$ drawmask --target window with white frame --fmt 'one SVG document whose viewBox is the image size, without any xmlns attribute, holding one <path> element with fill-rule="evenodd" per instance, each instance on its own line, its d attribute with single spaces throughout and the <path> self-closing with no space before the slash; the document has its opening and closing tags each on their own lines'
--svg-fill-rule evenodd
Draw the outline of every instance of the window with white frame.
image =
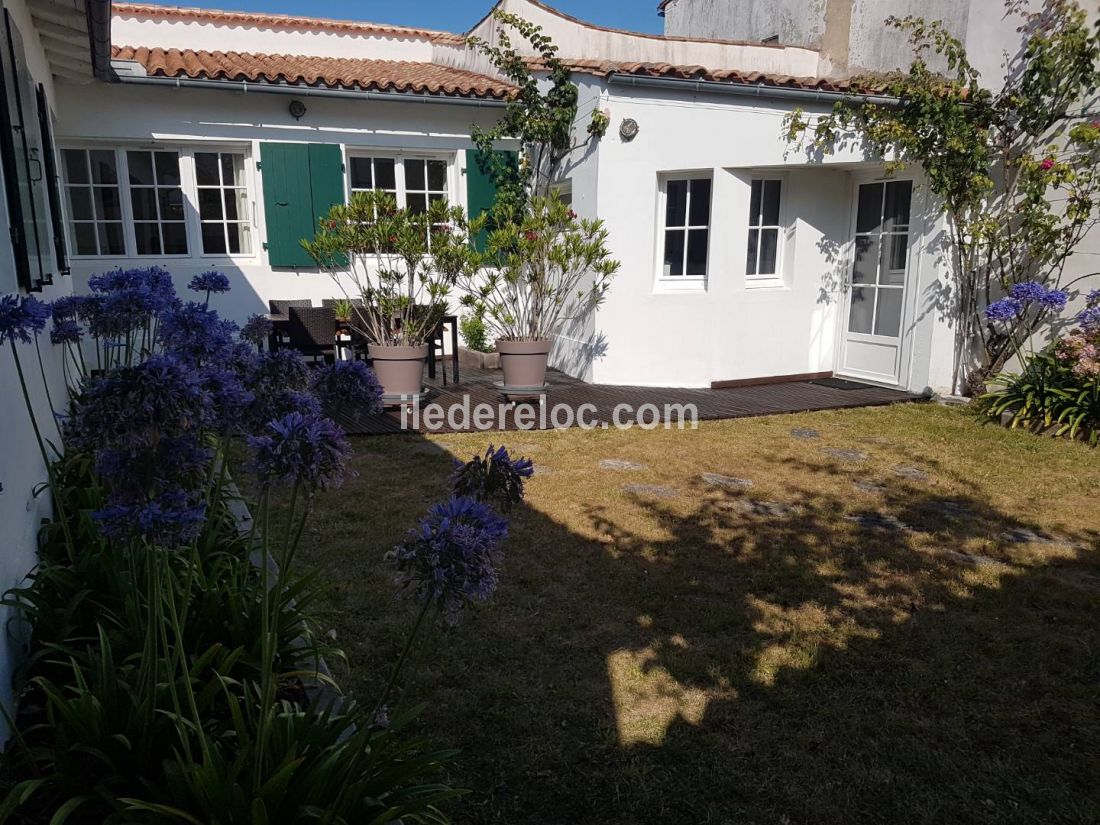
<svg viewBox="0 0 1100 825">
<path fill-rule="evenodd" d="M 174 151 L 127 150 L 126 160 L 136 255 L 188 255 L 188 245 L 179 152 Z"/>
<path fill-rule="evenodd" d="M 704 278 L 707 273 L 711 210 L 712 179 L 708 177 L 666 178 L 663 187 L 664 206 L 663 211 L 663 255 L 661 273 L 664 278 Z"/>
<path fill-rule="evenodd" d="M 125 251 L 121 195 L 116 153 L 112 150 L 66 149 L 62 151 L 70 225 L 70 245 L 75 255 L 124 255 Z"/>
<path fill-rule="evenodd" d="M 748 247 L 746 267 L 746 275 L 751 278 L 772 278 L 778 275 L 781 226 L 780 225 L 780 211 L 782 184 L 780 179 L 754 179 L 751 183 L 751 192 L 749 216 Z"/>
<path fill-rule="evenodd" d="M 390 193 L 400 203 L 397 180 L 397 163 L 395 158 L 389 157 L 377 157 L 353 156 L 349 159 L 349 174 L 350 188 L 352 192 L 379 191 Z"/>
<path fill-rule="evenodd" d="M 247 176 L 247 152 L 243 149 L 121 147 L 113 148 L 65 148 L 61 150 L 72 253 L 79 256 L 226 256 L 254 254 Z"/>
<path fill-rule="evenodd" d="M 443 200 L 450 200 L 449 161 L 438 158 L 401 158 L 386 156 L 350 155 L 349 159 L 349 187 L 352 193 L 366 191 L 382 191 L 393 195 L 398 206 L 414 213 L 426 212 L 431 203 Z"/>
<path fill-rule="evenodd" d="M 204 255 L 251 254 L 252 248 L 245 168 L 246 159 L 243 152 L 220 151 L 216 152 L 196 151 L 194 155 L 195 177 L 202 249 Z"/>
</svg>

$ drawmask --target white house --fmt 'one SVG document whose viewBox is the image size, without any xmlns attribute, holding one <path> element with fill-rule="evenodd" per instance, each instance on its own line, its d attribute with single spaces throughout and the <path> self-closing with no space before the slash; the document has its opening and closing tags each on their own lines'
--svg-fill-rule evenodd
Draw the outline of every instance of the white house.
<svg viewBox="0 0 1100 825">
<path fill-rule="evenodd" d="M 916 178 L 883 180 L 881 164 L 857 151 L 821 159 L 795 151 L 782 140 L 783 117 L 795 107 L 824 112 L 845 89 L 843 82 L 817 79 L 824 58 L 813 48 L 633 34 L 583 24 L 533 0 L 504 0 L 500 5 L 544 27 L 575 69 L 582 96 L 579 132 L 595 108 L 611 114 L 610 134 L 572 158 L 561 184 L 580 215 L 605 219 L 622 270 L 605 304 L 559 340 L 554 361 L 569 373 L 600 383 L 692 387 L 833 373 L 909 389 L 947 388 L 952 335 L 937 310 L 941 293 L 937 218 Z M 477 212 L 491 196 L 471 154 L 470 126 L 494 123 L 511 88 L 457 35 L 382 25 L 115 3 L 111 24 L 113 82 L 58 86 L 57 132 L 72 270 L 77 284 L 102 269 L 158 262 L 184 283 L 195 273 L 214 267 L 230 273 L 236 289 L 217 308 L 240 321 L 274 298 L 329 297 L 335 286 L 313 269 L 298 244 L 330 204 L 361 188 L 384 187 L 410 206 L 443 196 Z M 496 23 L 488 15 L 470 33 L 492 40 Z M 859 267 L 852 267 L 854 245 L 862 249 Z"/>
</svg>

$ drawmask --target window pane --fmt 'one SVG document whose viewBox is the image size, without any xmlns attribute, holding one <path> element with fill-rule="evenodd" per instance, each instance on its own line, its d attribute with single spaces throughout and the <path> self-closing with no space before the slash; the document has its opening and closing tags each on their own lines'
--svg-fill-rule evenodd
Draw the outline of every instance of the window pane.
<svg viewBox="0 0 1100 825">
<path fill-rule="evenodd" d="M 201 186 L 219 184 L 218 161 L 218 154 L 209 152 L 196 152 L 194 156 L 195 160 L 196 174 L 196 183 Z"/>
<path fill-rule="evenodd" d="M 130 184 L 135 185 L 151 186 L 155 184 L 152 157 L 150 152 L 131 151 L 127 153 L 127 166 Z"/>
<path fill-rule="evenodd" d="M 778 245 L 778 229 L 760 229 L 761 240 L 760 259 L 758 275 L 776 275 L 777 267 Z"/>
<path fill-rule="evenodd" d="M 243 178 L 243 156 L 238 154 L 224 153 L 220 155 L 222 179 L 222 185 L 229 186 L 244 185 Z"/>
<path fill-rule="evenodd" d="M 202 224 L 202 236 L 203 250 L 205 254 L 225 254 L 226 252 L 224 225 L 220 223 Z"/>
<path fill-rule="evenodd" d="M 245 252 L 247 252 L 242 241 L 242 233 L 240 225 L 236 223 L 230 223 L 226 225 L 229 244 L 229 254 L 240 254 L 243 248 Z"/>
<path fill-rule="evenodd" d="M 94 217 L 92 210 L 92 200 L 90 188 L 84 187 L 69 187 L 68 191 L 70 214 L 73 220 L 92 220 Z"/>
<path fill-rule="evenodd" d="M 878 289 L 878 307 L 875 319 L 874 330 L 875 334 L 884 336 L 897 337 L 900 331 L 903 289 Z"/>
<path fill-rule="evenodd" d="M 203 220 L 219 220 L 223 218 L 222 207 L 221 190 L 217 189 L 204 189 L 198 191 L 199 208 L 200 218 Z"/>
<path fill-rule="evenodd" d="M 883 183 L 874 183 L 859 186 L 857 216 L 857 232 L 862 233 L 880 230 L 882 219 L 881 215 L 883 194 Z"/>
<path fill-rule="evenodd" d="M 373 178 L 371 170 L 371 161 L 369 158 L 357 157 L 350 157 L 350 180 L 352 189 L 371 189 L 373 186 Z"/>
<path fill-rule="evenodd" d="M 391 158 L 381 158 L 375 159 L 374 166 L 375 188 L 391 191 L 396 191 L 396 167 L 395 160 Z"/>
<path fill-rule="evenodd" d="M 89 152 L 93 182 L 105 184 L 117 184 L 116 158 L 113 151 L 105 150 L 95 150 Z"/>
<path fill-rule="evenodd" d="M 100 244 L 100 254 L 120 255 L 124 253 L 124 245 L 122 223 L 102 223 L 98 225 Z"/>
<path fill-rule="evenodd" d="M 131 200 L 134 219 L 138 221 L 153 221 L 157 219 L 156 190 L 152 188 L 142 187 L 132 187 L 131 192 Z"/>
<path fill-rule="evenodd" d="M 750 212 L 750 226 L 760 226 L 760 216 L 763 184 L 763 180 L 752 180 L 751 185 Z"/>
<path fill-rule="evenodd" d="M 74 246 L 77 254 L 82 255 L 96 255 L 98 251 L 96 240 L 97 236 L 95 225 L 91 223 L 73 223 L 73 234 Z"/>
<path fill-rule="evenodd" d="M 406 197 L 406 203 L 408 211 L 414 214 L 424 213 L 427 208 L 427 196 L 424 194 L 408 194 Z"/>
<path fill-rule="evenodd" d="M 157 223 L 134 223 L 134 229 L 137 255 L 150 255 L 161 254 L 160 238 Z"/>
<path fill-rule="evenodd" d="M 84 150 L 67 150 L 62 152 L 66 181 L 72 184 L 85 183 L 89 182 L 89 176 L 86 156 Z"/>
<path fill-rule="evenodd" d="M 447 170 L 447 164 L 443 161 L 428 161 L 427 165 L 428 169 L 428 185 L 431 190 L 442 192 L 447 190 L 446 174 Z"/>
<path fill-rule="evenodd" d="M 853 267 L 852 282 L 858 284 L 864 283 L 873 284 L 877 282 L 880 242 L 879 236 L 856 236 L 855 243 L 855 259 Z"/>
<path fill-rule="evenodd" d="M 775 226 L 779 225 L 781 184 L 780 180 L 768 180 L 763 182 L 762 225 Z"/>
<path fill-rule="evenodd" d="M 684 180 L 669 180 L 666 185 L 666 216 L 665 223 L 666 227 L 680 227 L 685 226 L 687 211 L 687 203 L 688 181 Z"/>
<path fill-rule="evenodd" d="M 885 199 L 885 216 L 886 222 L 885 227 L 886 231 L 893 231 L 899 228 L 906 228 L 910 221 L 912 186 L 912 181 L 896 181 L 886 184 Z"/>
<path fill-rule="evenodd" d="M 748 248 L 746 266 L 746 274 L 751 275 L 757 274 L 757 260 L 760 229 L 750 229 L 748 237 Z"/>
<path fill-rule="evenodd" d="M 163 189 L 158 189 L 160 213 L 161 220 L 181 221 L 184 219 L 183 198 L 182 190 L 177 188 Z"/>
<path fill-rule="evenodd" d="M 904 284 L 907 260 L 908 242 L 908 235 L 896 234 L 885 236 L 888 250 L 886 259 L 880 277 L 881 283 L 887 284 L 900 285 Z"/>
<path fill-rule="evenodd" d="M 689 225 L 697 227 L 709 227 L 710 217 L 711 185 L 710 179 L 696 179 L 691 182 L 691 191 Z"/>
<path fill-rule="evenodd" d="M 850 332 L 865 334 L 871 334 L 874 308 L 874 298 L 876 290 L 874 288 L 854 287 L 851 292 L 849 327 Z"/>
<path fill-rule="evenodd" d="M 164 242 L 164 253 L 182 255 L 187 254 L 188 250 L 185 224 L 181 222 L 170 222 L 162 225 L 162 231 Z"/>
<path fill-rule="evenodd" d="M 702 276 L 706 274 L 707 268 L 707 257 L 709 230 L 690 230 L 688 234 L 687 265 L 686 274 L 690 276 Z"/>
<path fill-rule="evenodd" d="M 425 165 L 423 160 L 406 160 L 404 164 L 405 168 L 406 184 L 406 190 L 424 190 L 426 182 L 425 175 Z"/>
<path fill-rule="evenodd" d="M 239 219 L 237 204 L 237 191 L 230 189 L 224 191 L 224 202 L 226 219 L 235 221 Z"/>
<path fill-rule="evenodd" d="M 155 152 L 155 160 L 157 181 L 158 185 L 165 186 L 176 186 L 180 185 L 180 179 L 178 153 L 172 152 Z"/>
<path fill-rule="evenodd" d="M 95 187 L 93 191 L 96 215 L 97 219 L 114 221 L 121 220 L 121 208 L 118 188 L 112 187 Z"/>
<path fill-rule="evenodd" d="M 684 272 L 684 258 L 685 232 L 681 230 L 668 230 L 665 234 L 665 248 L 663 274 L 667 276 L 682 276 Z"/>
</svg>

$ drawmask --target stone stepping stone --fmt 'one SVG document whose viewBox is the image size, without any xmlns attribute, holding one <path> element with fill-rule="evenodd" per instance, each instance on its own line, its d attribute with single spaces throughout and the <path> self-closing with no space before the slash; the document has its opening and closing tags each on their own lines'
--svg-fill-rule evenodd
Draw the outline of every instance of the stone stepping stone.
<svg viewBox="0 0 1100 825">
<path fill-rule="evenodd" d="M 865 529 L 880 530 L 895 532 L 912 532 L 912 528 L 902 522 L 895 516 L 883 513 L 862 513 L 854 515 L 846 516 L 846 520 L 852 522 Z"/>
<path fill-rule="evenodd" d="M 705 473 L 701 475 L 702 480 L 709 485 L 738 490 L 750 488 L 755 484 L 752 480 L 722 475 L 715 473 Z"/>
<path fill-rule="evenodd" d="M 1005 563 L 983 555 L 957 551 L 953 550 L 946 550 L 944 555 L 956 562 L 962 565 L 979 568 L 988 567 L 1005 567 Z"/>
<path fill-rule="evenodd" d="M 963 517 L 972 514 L 972 510 L 967 506 L 961 502 L 950 500 L 934 500 L 923 503 L 923 508 L 941 515 L 951 518 Z"/>
<path fill-rule="evenodd" d="M 629 484 L 622 488 L 625 493 L 636 495 L 664 499 L 672 499 L 678 497 L 679 493 L 676 489 L 662 485 L 650 484 Z"/>
<path fill-rule="evenodd" d="M 635 471 L 645 469 L 645 465 L 627 460 L 617 459 L 604 459 L 599 462 L 600 469 L 619 471 Z"/>
<path fill-rule="evenodd" d="M 899 466 L 894 468 L 895 475 L 905 479 L 916 481 L 927 481 L 929 477 L 927 473 L 919 468 L 911 466 Z"/>
<path fill-rule="evenodd" d="M 1034 543 L 1048 545 L 1054 545 L 1075 548 L 1076 544 L 1065 538 L 1055 536 L 1028 528 L 1012 528 L 1001 533 L 1000 537 L 1003 541 L 1016 544 Z"/>
<path fill-rule="evenodd" d="M 880 494 L 886 491 L 886 486 L 880 483 L 869 480 L 858 480 L 853 482 L 853 486 L 857 491 L 870 494 Z"/>
<path fill-rule="evenodd" d="M 795 438 L 807 440 L 812 440 L 821 438 L 820 432 L 811 428 L 796 428 L 791 431 L 791 435 Z"/>
<path fill-rule="evenodd" d="M 844 461 L 853 462 L 865 461 L 869 458 L 868 454 L 858 450 L 853 449 L 835 448 L 826 448 L 822 451 L 831 457 Z"/>
<path fill-rule="evenodd" d="M 802 508 L 797 505 L 788 504 L 783 502 L 738 499 L 733 501 L 725 502 L 722 507 L 747 515 L 782 518 L 800 514 Z"/>
</svg>

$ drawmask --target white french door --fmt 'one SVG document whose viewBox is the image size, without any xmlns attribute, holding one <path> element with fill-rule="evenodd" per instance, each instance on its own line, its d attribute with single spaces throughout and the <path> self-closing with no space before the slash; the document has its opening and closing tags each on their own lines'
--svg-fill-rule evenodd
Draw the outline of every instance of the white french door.
<svg viewBox="0 0 1100 825">
<path fill-rule="evenodd" d="M 913 193 L 913 180 L 881 180 L 857 184 L 852 259 L 845 291 L 844 330 L 840 346 L 837 373 L 889 384 L 900 384 L 905 349 L 904 326 L 914 233 L 911 229 Z"/>
</svg>

